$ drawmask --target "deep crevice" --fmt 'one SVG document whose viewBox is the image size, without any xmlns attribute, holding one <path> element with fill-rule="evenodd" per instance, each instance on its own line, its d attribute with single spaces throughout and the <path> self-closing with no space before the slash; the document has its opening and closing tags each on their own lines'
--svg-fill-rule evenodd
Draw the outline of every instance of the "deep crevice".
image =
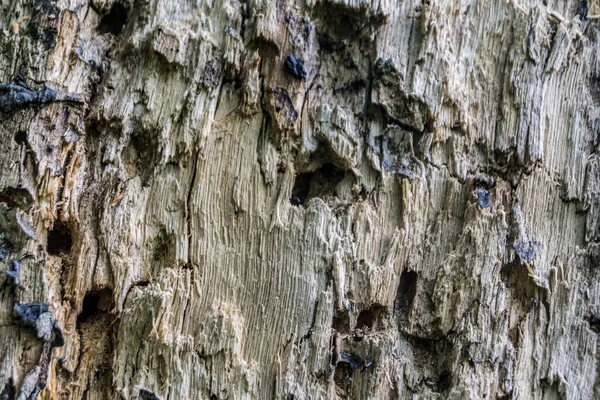
<svg viewBox="0 0 600 400">
<path fill-rule="evenodd" d="M 33 204 L 34 200 L 31 195 L 26 189 L 17 187 L 8 187 L 1 191 L 0 192 L 0 202 L 4 202 L 10 207 L 17 207 L 23 210 L 28 210 Z"/>
<path fill-rule="evenodd" d="M 144 186 L 147 185 L 153 174 L 159 158 L 158 144 L 157 139 L 158 134 L 154 131 L 150 130 L 137 130 L 132 135 L 129 143 L 123 151 L 124 158 L 131 171 L 140 177 Z"/>
<path fill-rule="evenodd" d="M 337 393 L 339 395 L 347 397 L 350 396 L 351 391 L 352 377 L 354 371 L 349 363 L 343 363 L 339 362 L 335 367 L 334 376 L 334 381 L 336 385 Z"/>
<path fill-rule="evenodd" d="M 355 40 L 368 33 L 376 31 L 381 25 L 385 24 L 386 20 L 384 13 L 369 7 L 355 7 L 326 2 L 328 3 L 317 3 L 313 9 L 313 13 L 312 20 L 319 21 L 323 24 L 323 29 L 329 36 L 333 37 L 336 42 L 340 42 L 344 39 L 351 39 Z"/>
<path fill-rule="evenodd" d="M 356 329 L 364 329 L 375 330 L 382 329 L 384 324 L 385 319 L 388 314 L 386 307 L 379 304 L 374 304 L 366 309 L 362 310 L 358 316 L 357 320 Z"/>
<path fill-rule="evenodd" d="M 166 227 L 162 226 L 159 230 L 152 243 L 153 250 L 152 254 L 152 258 L 156 266 L 161 269 L 172 266 L 174 263 L 175 253 L 175 242 L 172 234 L 167 231 Z"/>
<path fill-rule="evenodd" d="M 0 399 L 3 400 L 11 400 L 16 399 L 16 390 L 12 378 L 9 378 L 8 382 L 6 383 L 4 388 L 0 394 Z"/>
<path fill-rule="evenodd" d="M 159 400 L 159 397 L 151 391 L 146 389 L 140 389 L 139 392 L 139 399 L 142 400 Z"/>
<path fill-rule="evenodd" d="M 325 163 L 319 168 L 312 172 L 300 173 L 296 177 L 290 200 L 292 205 L 303 205 L 311 199 L 316 197 L 323 198 L 337 196 L 336 189 L 337 184 L 343 180 L 346 172 L 329 163 Z"/>
<path fill-rule="evenodd" d="M 103 16 L 98 26 L 98 31 L 101 33 L 110 33 L 114 35 L 118 35 L 122 32 L 123 28 L 127 22 L 129 9 L 118 3 L 114 3 L 110 11 L 107 15 Z"/>
<path fill-rule="evenodd" d="M 106 287 L 102 289 L 88 292 L 84 297 L 81 309 L 77 319 L 78 325 L 92 320 L 103 314 L 109 313 L 112 302 L 112 291 Z"/>
<path fill-rule="evenodd" d="M 20 145 L 25 144 L 27 140 L 27 132 L 22 130 L 20 130 L 15 133 L 14 138 L 15 142 Z"/>
<path fill-rule="evenodd" d="M 436 383 L 437 388 L 437 392 L 442 393 L 447 391 L 451 387 L 452 383 L 452 373 L 448 371 L 443 371 L 439 376 Z"/>
<path fill-rule="evenodd" d="M 342 334 L 350 332 L 350 322 L 349 315 L 348 311 L 342 310 L 337 310 L 333 316 L 332 327 L 334 330 Z"/>
<path fill-rule="evenodd" d="M 55 222 L 52 230 L 48 230 L 47 248 L 47 252 L 52 255 L 61 255 L 62 253 L 66 253 L 70 251 L 72 244 L 72 238 L 71 233 L 67 225 L 61 222 Z"/>
<path fill-rule="evenodd" d="M 96 387 L 98 391 L 102 392 L 101 398 L 115 398 L 111 384 L 113 372 L 112 363 L 116 337 L 119 327 L 119 320 L 112 317 L 111 312 L 114 305 L 113 300 L 113 294 L 111 288 L 101 287 L 87 292 L 82 302 L 80 311 L 77 317 L 76 327 L 80 340 L 80 348 L 76 369 L 82 365 L 83 360 L 88 360 L 91 370 L 90 379 L 83 387 L 84 399 L 91 388 Z"/>
<path fill-rule="evenodd" d="M 412 307 L 413 301 L 416 294 L 418 276 L 415 271 L 404 270 L 401 275 L 397 293 L 394 305 L 394 312 L 398 320 L 399 328 L 407 322 L 410 311 Z"/>
<path fill-rule="evenodd" d="M 311 173 L 302 173 L 297 175 L 294 184 L 290 201 L 292 205 L 300 205 L 304 204 L 307 200 L 309 195 L 310 189 L 311 177 Z"/>
</svg>

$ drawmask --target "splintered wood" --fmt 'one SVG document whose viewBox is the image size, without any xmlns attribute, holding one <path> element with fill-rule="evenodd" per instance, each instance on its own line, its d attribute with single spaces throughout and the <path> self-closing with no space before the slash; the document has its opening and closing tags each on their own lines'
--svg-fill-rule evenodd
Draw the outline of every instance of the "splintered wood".
<svg viewBox="0 0 600 400">
<path fill-rule="evenodd" d="M 423 1 L 310 0 L 306 2 L 217 0 L 208 2 L 105 0 L 101 1 L 5 0 L 0 3 L 0 321 L 0 398 L 19 399 L 365 399 L 581 399 L 600 398 L 597 363 L 600 328 L 600 133 L 600 4 L 593 0 Z"/>
</svg>

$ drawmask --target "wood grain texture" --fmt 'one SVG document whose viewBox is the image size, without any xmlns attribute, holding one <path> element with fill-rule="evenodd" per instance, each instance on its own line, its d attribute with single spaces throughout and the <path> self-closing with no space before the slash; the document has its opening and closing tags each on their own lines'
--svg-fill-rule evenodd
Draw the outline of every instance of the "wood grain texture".
<svg viewBox="0 0 600 400">
<path fill-rule="evenodd" d="M 597 1 L 355 0 L 263 1 L 1 0 L 0 6 L 0 261 L 0 398 L 5 399 L 199 399 L 330 398 L 407 399 L 580 399 L 600 397 L 597 363 L 600 323 L 600 167 L 598 163 L 600 5 Z M 305 68 L 306 76 L 285 66 L 291 54 Z M 50 88 L 57 96 L 41 97 Z"/>
</svg>

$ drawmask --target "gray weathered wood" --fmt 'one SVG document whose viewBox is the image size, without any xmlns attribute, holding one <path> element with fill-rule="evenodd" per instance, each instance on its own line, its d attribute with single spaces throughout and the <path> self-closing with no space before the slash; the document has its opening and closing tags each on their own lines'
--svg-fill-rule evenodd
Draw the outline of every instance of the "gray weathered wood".
<svg viewBox="0 0 600 400">
<path fill-rule="evenodd" d="M 600 167 L 598 162 L 600 93 L 600 5 L 597 0 L 397 1 L 149 1 L 3 0 L 0 4 L 0 227 L 0 398 L 117 398 L 146 399 L 271 398 L 584 399 L 600 397 L 597 362 L 600 321 Z"/>
</svg>

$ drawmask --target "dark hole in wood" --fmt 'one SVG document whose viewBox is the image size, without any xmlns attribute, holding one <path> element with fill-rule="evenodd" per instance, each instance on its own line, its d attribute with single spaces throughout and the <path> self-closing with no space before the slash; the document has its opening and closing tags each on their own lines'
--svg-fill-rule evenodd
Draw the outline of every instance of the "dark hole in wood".
<svg viewBox="0 0 600 400">
<path fill-rule="evenodd" d="M 362 311 L 361 311 L 357 319 L 356 329 L 378 329 L 382 327 L 384 320 L 387 314 L 386 308 L 380 305 L 376 304 Z"/>
<path fill-rule="evenodd" d="M 47 250 L 49 254 L 55 255 L 59 255 L 70 251 L 72 244 L 72 240 L 71 233 L 69 229 L 64 223 L 60 222 L 56 222 L 53 227 L 53 229 L 48 231 L 48 235 Z"/>
<path fill-rule="evenodd" d="M 0 399 L 5 400 L 3 399 L 10 400 L 16 399 L 16 391 L 12 378 L 9 378 L 8 382 L 6 382 L 5 386 L 0 394 Z"/>
<path fill-rule="evenodd" d="M 313 172 L 301 173 L 297 175 L 290 200 L 292 205 L 300 205 L 304 204 L 312 198 L 317 197 L 323 198 L 329 196 L 336 196 L 336 187 L 339 182 L 342 181 L 345 175 L 345 171 L 339 169 L 331 163 L 326 163 Z"/>
<path fill-rule="evenodd" d="M 399 321 L 399 325 L 405 323 L 413 303 L 414 298 L 416 294 L 417 284 L 417 273 L 414 271 L 410 271 L 404 270 L 401 275 L 394 307 L 394 311 Z"/>
<path fill-rule="evenodd" d="M 166 267 L 175 263 L 176 263 L 175 247 L 175 240 L 173 236 L 167 232 L 166 228 L 162 227 L 161 228 L 152 243 L 153 248 L 154 246 L 153 255 L 153 259 L 156 263 L 156 265 Z M 191 270 L 191 265 L 189 267 Z"/>
<path fill-rule="evenodd" d="M 444 392 L 450 388 L 451 387 L 452 379 L 452 375 L 450 372 L 446 371 L 441 373 L 438 379 L 437 386 L 438 392 Z"/>
<path fill-rule="evenodd" d="M 4 202 L 10 207 L 18 207 L 22 209 L 28 209 L 33 203 L 33 199 L 30 193 L 26 189 L 20 188 L 8 187 L 1 191 L 0 192 L 0 202 Z"/>
<path fill-rule="evenodd" d="M 21 145 L 25 143 L 27 139 L 27 132 L 22 130 L 15 133 L 14 138 L 15 142 Z"/>
<path fill-rule="evenodd" d="M 84 298 L 81 311 L 78 316 L 77 320 L 78 324 L 87 322 L 109 311 L 112 303 L 112 293 L 110 289 L 106 288 L 88 292 Z"/>
<path fill-rule="evenodd" d="M 332 180 L 335 182 L 339 182 L 343 177 L 344 173 L 337 168 L 332 164 L 330 163 L 326 163 L 316 172 L 320 172 L 321 175 L 324 180 Z"/>
<path fill-rule="evenodd" d="M 311 173 L 303 173 L 296 176 L 296 178 L 292 192 L 292 196 L 290 200 L 292 205 L 300 205 L 305 203 L 308 197 L 310 190 Z"/>
<path fill-rule="evenodd" d="M 352 371 L 350 365 L 345 363 L 338 363 L 335 368 L 334 377 L 334 381 L 337 387 L 337 391 L 339 395 L 348 396 L 351 388 L 352 376 Z"/>
<path fill-rule="evenodd" d="M 363 361 L 351 354 L 342 351 L 335 367 L 334 378 L 337 394 L 346 397 L 350 395 L 353 376 L 360 367 L 364 365 Z"/>
<path fill-rule="evenodd" d="M 110 33 L 116 35 L 120 34 L 122 32 L 123 28 L 127 21 L 128 15 L 129 10 L 122 5 L 117 3 L 115 3 L 112 7 L 109 13 L 102 18 L 98 27 L 98 30 L 102 33 Z"/>
<path fill-rule="evenodd" d="M 159 400 L 159 397 L 155 395 L 152 391 L 145 389 L 140 389 L 139 392 L 139 399 L 142 400 Z"/>
<path fill-rule="evenodd" d="M 138 173 L 141 178 L 144 185 L 146 185 L 153 173 L 158 155 L 158 145 L 156 141 L 158 133 L 151 131 L 139 131 L 132 135 L 132 136 L 129 148 L 133 158 L 132 160 Z"/>
<path fill-rule="evenodd" d="M 336 310 L 332 322 L 332 328 L 336 331 L 340 333 L 348 333 L 350 330 L 350 323 L 349 316 L 347 311 L 340 310 Z"/>
</svg>

